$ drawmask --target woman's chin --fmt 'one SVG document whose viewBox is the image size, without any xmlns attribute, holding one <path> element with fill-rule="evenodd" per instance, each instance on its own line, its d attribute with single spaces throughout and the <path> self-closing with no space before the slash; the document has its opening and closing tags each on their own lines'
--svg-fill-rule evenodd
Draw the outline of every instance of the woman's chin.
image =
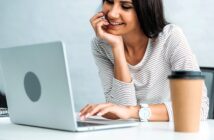
<svg viewBox="0 0 214 140">
<path fill-rule="evenodd" d="M 113 35 L 121 36 L 123 34 L 119 31 L 109 29 L 107 29 L 106 32 Z"/>
</svg>

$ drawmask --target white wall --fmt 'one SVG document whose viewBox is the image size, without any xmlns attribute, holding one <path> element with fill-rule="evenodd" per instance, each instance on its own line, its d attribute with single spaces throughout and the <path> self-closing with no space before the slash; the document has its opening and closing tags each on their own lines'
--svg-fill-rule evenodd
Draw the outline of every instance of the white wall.
<svg viewBox="0 0 214 140">
<path fill-rule="evenodd" d="M 74 0 L 76 1 L 68 0 L 0 0 L 0 47 L 4 47 L 52 41 L 56 40 L 60 40 L 64 41 L 69 51 L 70 61 L 70 65 L 72 69 L 72 75 L 76 104 L 76 108 L 79 109 L 87 103 L 96 102 L 103 102 L 104 98 L 97 72 L 97 71 L 90 49 L 90 40 L 94 34 L 90 26 L 89 19 L 95 12 L 101 0 Z M 213 8 L 214 4 L 214 0 L 164 0 L 165 4 L 166 14 L 170 22 L 177 24 L 182 27 L 188 39 L 190 44 L 198 59 L 200 65 L 207 66 L 214 66 L 214 49 L 213 45 L 214 35 L 214 31 L 213 27 L 214 23 Z M 1 74 L 0 77 L 0 89 L 3 89 L 2 81 Z"/>
<path fill-rule="evenodd" d="M 214 18 L 214 1 L 212 0 L 163 0 L 165 3 L 165 11 L 166 15 L 170 22 L 171 22 L 175 23 L 181 27 L 186 35 L 190 45 L 197 57 L 198 63 L 199 61 L 200 66 L 212 66 L 214 67 Z"/>
<path fill-rule="evenodd" d="M 0 0 L 0 47 L 4 47 L 35 43 L 46 42 L 57 40 L 62 40 L 66 44 L 70 58 L 70 64 L 72 71 L 72 78 L 73 88 L 75 95 L 76 104 L 76 108 L 79 109 L 87 103 L 93 102 L 104 102 L 104 97 L 99 80 L 96 67 L 91 53 L 90 45 L 90 41 L 94 34 L 90 25 L 89 21 L 90 17 L 94 14 L 101 0 L 95 0 L 91 1 L 85 0 L 75 0 L 77 1 L 69 0 Z M 0 74 L 0 88 L 3 89 L 3 86 L 1 82 L 2 79 Z"/>
</svg>

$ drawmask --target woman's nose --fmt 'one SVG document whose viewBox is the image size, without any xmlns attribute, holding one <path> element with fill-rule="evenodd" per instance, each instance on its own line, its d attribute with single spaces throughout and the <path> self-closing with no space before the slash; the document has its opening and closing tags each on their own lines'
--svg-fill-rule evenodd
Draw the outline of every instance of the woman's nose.
<svg viewBox="0 0 214 140">
<path fill-rule="evenodd" d="M 118 6 L 113 6 L 109 9 L 108 13 L 108 17 L 111 19 L 119 18 L 120 16 L 120 11 Z"/>
</svg>

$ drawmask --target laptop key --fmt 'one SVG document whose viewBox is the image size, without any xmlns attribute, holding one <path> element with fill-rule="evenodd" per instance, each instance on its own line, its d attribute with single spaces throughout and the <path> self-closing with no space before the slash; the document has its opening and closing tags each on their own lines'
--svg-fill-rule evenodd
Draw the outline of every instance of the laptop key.
<svg viewBox="0 0 214 140">
<path fill-rule="evenodd" d="M 107 125 L 105 124 L 101 124 L 95 123 L 83 122 L 79 122 L 78 120 L 77 125 L 81 127 L 86 126 L 94 126 L 103 125 Z"/>
<path fill-rule="evenodd" d="M 6 108 L 1 108 L 0 106 L 0 117 L 8 117 L 9 116 L 8 111 L 8 109 Z"/>
</svg>

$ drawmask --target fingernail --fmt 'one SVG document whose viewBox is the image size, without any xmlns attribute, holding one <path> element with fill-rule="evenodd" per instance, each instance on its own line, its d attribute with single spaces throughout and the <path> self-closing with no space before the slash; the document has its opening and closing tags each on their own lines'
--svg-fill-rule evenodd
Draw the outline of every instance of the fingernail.
<svg viewBox="0 0 214 140">
<path fill-rule="evenodd" d="M 85 117 L 86 118 L 88 118 L 90 116 L 89 112 Z"/>
<path fill-rule="evenodd" d="M 101 114 L 100 112 L 96 115 L 101 116 L 102 116 L 102 112 Z"/>
<path fill-rule="evenodd" d="M 83 115 L 81 118 L 80 116 L 80 120 L 82 120 L 83 122 L 84 118 Z"/>
<path fill-rule="evenodd" d="M 109 25 L 109 23 L 107 22 L 103 23 L 106 25 Z"/>
</svg>

